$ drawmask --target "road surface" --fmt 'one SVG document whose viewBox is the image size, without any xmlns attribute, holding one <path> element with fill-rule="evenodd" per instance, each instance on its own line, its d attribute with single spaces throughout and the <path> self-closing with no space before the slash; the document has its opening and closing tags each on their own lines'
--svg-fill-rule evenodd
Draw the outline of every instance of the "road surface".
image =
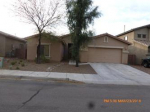
<svg viewBox="0 0 150 112">
<path fill-rule="evenodd" d="M 148 86 L 129 86 L 109 85 L 101 85 L 79 84 L 75 84 L 63 83 L 53 82 L 31 81 L 9 80 L 0 79 L 0 112 L 149 112 L 150 110 L 150 87 Z"/>
</svg>

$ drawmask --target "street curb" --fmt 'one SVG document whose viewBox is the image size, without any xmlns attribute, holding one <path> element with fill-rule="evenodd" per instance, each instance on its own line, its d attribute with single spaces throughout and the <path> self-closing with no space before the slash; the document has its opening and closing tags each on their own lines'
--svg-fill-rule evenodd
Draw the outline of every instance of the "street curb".
<svg viewBox="0 0 150 112">
<path fill-rule="evenodd" d="M 22 80 L 35 80 L 48 81 L 62 81 L 73 82 L 80 83 L 84 83 L 84 82 L 73 80 L 72 80 L 68 78 L 48 78 L 38 77 L 24 76 L 18 76 L 6 75 L 8 76 L 4 75 L 0 75 L 0 79 L 9 79 Z"/>
</svg>

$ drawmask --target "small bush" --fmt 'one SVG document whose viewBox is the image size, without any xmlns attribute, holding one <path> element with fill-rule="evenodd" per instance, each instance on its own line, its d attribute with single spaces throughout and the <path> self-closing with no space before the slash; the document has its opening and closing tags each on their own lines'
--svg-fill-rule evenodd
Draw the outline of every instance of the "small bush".
<svg viewBox="0 0 150 112">
<path fill-rule="evenodd" d="M 23 63 L 20 65 L 23 67 L 26 65 Z"/>
<path fill-rule="evenodd" d="M 16 63 L 16 61 L 12 62 L 11 61 L 11 65 L 15 65 Z"/>
<path fill-rule="evenodd" d="M 24 61 L 20 60 L 20 64 L 21 63 Z"/>
<path fill-rule="evenodd" d="M 49 59 L 47 59 L 43 54 L 40 58 L 42 63 L 49 63 Z"/>
<path fill-rule="evenodd" d="M 16 70 L 19 70 L 21 68 L 17 67 L 16 66 Z"/>
<path fill-rule="evenodd" d="M 42 63 L 49 63 L 51 61 L 43 55 L 40 57 L 41 64 Z M 37 59 L 36 57 L 34 61 L 35 61 L 36 63 Z"/>
</svg>

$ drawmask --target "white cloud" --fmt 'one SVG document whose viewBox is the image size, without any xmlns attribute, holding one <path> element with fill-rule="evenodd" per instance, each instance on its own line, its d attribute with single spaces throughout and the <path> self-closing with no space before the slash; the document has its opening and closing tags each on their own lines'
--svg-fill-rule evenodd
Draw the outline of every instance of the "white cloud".
<svg viewBox="0 0 150 112">
<path fill-rule="evenodd" d="M 149 18 L 150 12 L 149 4 L 150 2 L 149 0 L 104 0 L 95 0 L 95 5 L 99 4 L 99 7 L 101 11 L 103 14 L 103 16 L 97 20 L 96 21 L 95 27 L 97 34 L 102 33 L 103 33 L 107 32 L 115 35 L 123 32 L 124 30 L 124 25 L 126 25 L 126 30 L 128 30 L 135 27 L 141 26 L 147 24 L 149 24 L 150 16 Z"/>
<path fill-rule="evenodd" d="M 150 18 L 150 7 L 149 9 L 150 0 L 94 0 L 94 4 L 95 6 L 99 6 L 99 10 L 101 11 L 103 15 L 98 19 L 95 20 L 95 23 L 93 27 L 91 28 L 95 30 L 96 34 L 99 34 L 107 32 L 111 34 L 116 35 L 123 32 L 124 28 L 124 25 L 126 25 L 126 30 L 128 30 L 132 28 L 144 25 L 149 24 Z M 0 3 L 0 15 L 1 13 L 0 22 L 0 30 L 10 34 L 19 36 L 20 37 L 25 37 L 33 34 L 36 33 L 34 26 L 30 25 L 26 23 L 21 22 L 19 17 L 14 16 L 14 13 L 10 10 L 12 5 L 16 0 L 1 0 Z M 63 26 L 59 26 L 57 30 L 56 29 L 56 34 L 59 30 L 59 34 L 69 33 L 68 32 L 67 27 Z"/>
</svg>

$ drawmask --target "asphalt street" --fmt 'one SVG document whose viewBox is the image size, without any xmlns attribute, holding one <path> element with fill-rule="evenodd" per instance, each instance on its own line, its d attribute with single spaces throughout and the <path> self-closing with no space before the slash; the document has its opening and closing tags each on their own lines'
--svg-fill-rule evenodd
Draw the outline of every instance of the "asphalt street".
<svg viewBox="0 0 150 112">
<path fill-rule="evenodd" d="M 0 112 L 150 112 L 150 86 L 130 86 L 108 85 L 103 85 L 83 84 L 75 84 L 63 83 L 53 82 L 31 81 L 27 81 L 0 79 Z M 136 102 L 134 101 L 137 100 Z"/>
</svg>

